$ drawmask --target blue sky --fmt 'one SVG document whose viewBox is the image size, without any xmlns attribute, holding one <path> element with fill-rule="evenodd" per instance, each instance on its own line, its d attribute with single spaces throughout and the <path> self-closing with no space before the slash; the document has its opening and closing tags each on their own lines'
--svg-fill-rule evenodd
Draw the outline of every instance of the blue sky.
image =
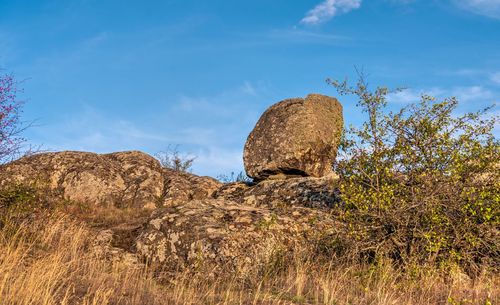
<svg viewBox="0 0 500 305">
<path fill-rule="evenodd" d="M 462 102 L 461 112 L 500 102 L 500 0 L 296 0 L 252 1 L 228 0 L 206 1 L 196 0 L 131 1 L 103 0 L 0 0 L 0 67 L 23 80 L 25 105 L 23 119 L 36 121 L 36 125 L 25 133 L 31 144 L 42 144 L 46 150 L 82 150 L 100 152 L 139 150 L 154 154 L 170 145 L 179 145 L 180 150 L 198 156 L 194 166 L 194 173 L 214 176 L 242 170 L 242 149 L 247 136 L 263 111 L 273 103 L 286 98 L 303 96 L 313 92 L 336 96 L 336 92 L 325 83 L 326 77 L 355 79 L 355 65 L 368 73 L 370 84 L 409 88 L 391 99 L 391 107 L 397 107 L 416 100 L 421 92 L 443 96 L 458 96 Z M 351 98 L 342 97 L 346 124 L 358 124 L 362 117 Z"/>
</svg>

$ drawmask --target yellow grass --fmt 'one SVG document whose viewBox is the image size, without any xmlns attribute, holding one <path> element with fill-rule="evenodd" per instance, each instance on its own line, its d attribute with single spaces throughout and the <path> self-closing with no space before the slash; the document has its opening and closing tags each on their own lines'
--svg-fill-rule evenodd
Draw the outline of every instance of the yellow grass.
<svg viewBox="0 0 500 305">
<path fill-rule="evenodd" d="M 286 268 L 280 272 L 272 269 L 267 273 L 243 281 L 232 276 L 210 277 L 204 274 L 196 276 L 181 274 L 168 278 L 159 276 L 157 272 L 141 265 L 135 267 L 118 262 L 112 263 L 98 257 L 92 246 L 93 232 L 83 223 L 72 220 L 63 213 L 40 219 L 33 219 L 16 226 L 7 224 L 0 231 L 0 304 L 145 304 L 443 304 L 500 304 L 500 277 L 496 275 L 485 275 L 473 281 L 457 271 L 447 275 L 433 269 L 402 273 L 385 264 L 377 266 L 337 266 L 334 261 L 327 263 L 312 262 L 299 258 L 308 256 L 302 254 L 287 262 Z"/>
</svg>

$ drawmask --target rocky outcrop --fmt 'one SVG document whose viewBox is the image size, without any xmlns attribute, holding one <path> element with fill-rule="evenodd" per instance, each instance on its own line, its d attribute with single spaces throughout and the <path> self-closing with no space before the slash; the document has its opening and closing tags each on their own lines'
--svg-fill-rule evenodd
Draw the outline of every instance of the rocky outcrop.
<svg viewBox="0 0 500 305">
<path fill-rule="evenodd" d="M 138 255 L 144 260 L 161 265 L 163 271 L 172 272 L 183 270 L 195 271 L 205 267 L 214 274 L 221 271 L 222 266 L 241 276 L 248 276 L 252 272 L 258 271 L 258 266 L 263 266 L 282 254 L 306 243 L 310 245 L 322 238 L 336 227 L 335 223 L 327 213 L 303 207 L 289 207 L 278 211 L 269 208 L 244 205 L 228 200 L 214 199 L 210 200 L 196 200 L 186 203 L 156 210 L 137 240 L 136 246 Z"/>
<path fill-rule="evenodd" d="M 162 168 L 156 159 L 144 153 L 136 151 L 101 154 L 68 151 L 64 152 L 39 154 L 23 158 L 0 167 L 0 187 L 14 183 L 22 183 L 50 189 L 54 196 L 73 201 L 102 206 L 128 207 L 139 208 L 154 208 L 179 202 L 210 197 L 221 184 L 214 179 L 207 177 L 202 177 Z"/>
<path fill-rule="evenodd" d="M 337 179 L 330 166 L 336 155 L 343 124 L 342 108 L 335 98 L 310 94 L 307 98 L 286 100 L 274 105 L 265 112 L 248 138 L 244 152 L 245 169 L 255 182 L 222 184 L 214 179 L 163 168 L 155 158 L 137 151 L 102 154 L 75 152 L 44 153 L 26 157 L 0 167 L 0 188 L 18 183 L 32 185 L 49 190 L 48 194 L 56 198 L 90 204 L 104 211 L 102 217 L 87 217 L 97 231 L 93 250 L 104 259 L 123 262 L 132 267 L 145 262 L 158 266 L 162 274 L 183 271 L 202 271 L 214 275 L 228 271 L 241 277 L 250 276 L 283 255 L 315 244 L 326 236 L 331 237 L 340 225 L 330 214 L 331 208 L 339 204 L 336 187 Z M 108 217 L 114 211 L 126 212 L 128 217 Z M 150 212 L 143 208 L 154 209 L 152 215 L 148 218 Z"/>
<path fill-rule="evenodd" d="M 164 185 L 164 192 L 161 200 L 162 206 L 166 206 L 177 203 L 206 198 L 211 198 L 217 189 L 218 190 L 223 184 L 212 178 L 205 176 L 199 176 L 184 172 L 181 172 L 169 169 L 163 169 Z"/>
<path fill-rule="evenodd" d="M 291 206 L 304 207 L 323 209 L 329 209 L 340 203 L 339 202 L 337 179 L 333 176 L 319 178 L 309 177 L 293 178 L 281 180 L 268 180 L 262 181 L 257 184 L 252 184 L 240 182 L 230 183 L 224 185 L 217 190 L 213 195 L 214 198 L 224 199 L 251 206 L 273 208 L 278 208 Z"/>
<path fill-rule="evenodd" d="M 294 176 L 306 176 L 321 177 L 332 174 L 332 164 L 336 156 L 343 127 L 342 105 L 334 98 L 316 94 L 311 94 L 304 99 L 300 98 L 284 100 L 270 107 L 261 117 L 247 139 L 244 150 L 244 164 L 247 175 L 257 180 L 263 180 L 277 175 Z"/>
<path fill-rule="evenodd" d="M 93 254 L 101 259 L 106 260 L 113 262 L 120 262 L 127 265 L 130 268 L 139 267 L 140 263 L 137 255 L 122 245 L 116 246 L 114 243 L 117 233 L 112 229 L 105 229 L 96 233 L 93 241 L 92 245 Z"/>
</svg>

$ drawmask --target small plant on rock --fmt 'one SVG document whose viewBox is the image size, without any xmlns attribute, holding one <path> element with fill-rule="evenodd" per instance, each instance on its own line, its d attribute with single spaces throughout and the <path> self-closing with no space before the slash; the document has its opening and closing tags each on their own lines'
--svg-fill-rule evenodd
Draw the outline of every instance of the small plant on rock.
<svg viewBox="0 0 500 305">
<path fill-rule="evenodd" d="M 237 182 L 250 183 L 253 181 L 252 178 L 248 177 L 245 172 L 241 171 L 236 175 L 235 172 L 231 172 L 230 175 L 222 174 L 218 176 L 217 177 L 218 180 L 224 183 L 230 183 Z"/>
<path fill-rule="evenodd" d="M 168 145 L 166 150 L 156 153 L 155 156 L 159 161 L 162 167 L 182 172 L 191 172 L 191 169 L 196 157 L 192 157 L 188 155 L 181 154 L 178 149 L 178 146 L 172 146 Z"/>
</svg>

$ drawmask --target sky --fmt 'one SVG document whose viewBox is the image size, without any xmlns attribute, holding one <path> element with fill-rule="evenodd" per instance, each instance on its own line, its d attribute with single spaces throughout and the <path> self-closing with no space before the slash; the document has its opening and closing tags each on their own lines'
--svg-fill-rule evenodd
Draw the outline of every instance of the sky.
<svg viewBox="0 0 500 305">
<path fill-rule="evenodd" d="M 421 93 L 428 93 L 440 97 L 457 96 L 461 103 L 459 113 L 497 104 L 500 100 L 500 0 L 252 0 L 145 0 L 141 1 L 105 0 L 0 0 L 0 67 L 4 73 L 13 73 L 22 84 L 24 105 L 23 120 L 35 124 L 24 133 L 29 143 L 48 151 L 79 150 L 102 153 L 129 150 L 139 150 L 152 154 L 177 146 L 179 151 L 196 157 L 193 173 L 214 176 L 243 170 L 242 153 L 246 138 L 265 109 L 280 100 L 315 93 L 337 96 L 336 91 L 325 82 L 325 78 L 356 80 L 356 67 L 366 72 L 370 85 L 406 89 L 390 97 L 389 106 L 396 109 L 418 100 Z M 338 97 L 343 105 L 345 124 L 358 124 L 365 118 L 356 107 L 354 97 Z"/>
</svg>

